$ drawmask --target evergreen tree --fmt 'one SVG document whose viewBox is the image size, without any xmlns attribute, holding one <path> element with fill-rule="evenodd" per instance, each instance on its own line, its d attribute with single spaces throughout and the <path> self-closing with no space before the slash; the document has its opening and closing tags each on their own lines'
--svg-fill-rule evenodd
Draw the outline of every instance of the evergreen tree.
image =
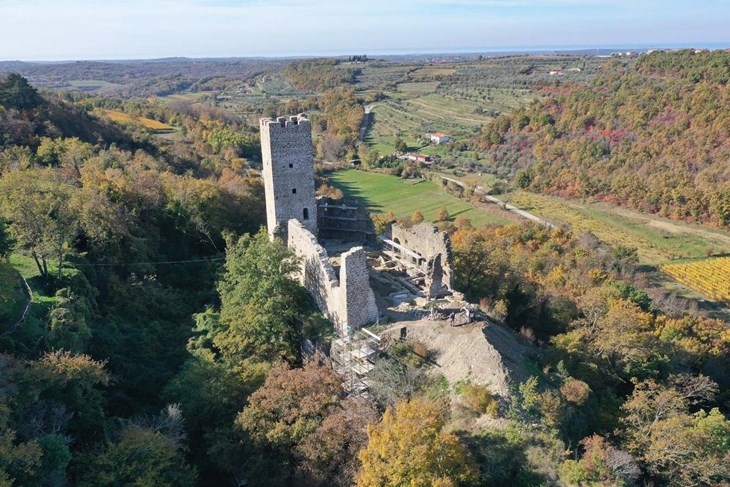
<svg viewBox="0 0 730 487">
<path fill-rule="evenodd" d="M 11 73 L 4 80 L 0 80 L 0 104 L 8 108 L 25 109 L 29 109 L 34 108 L 40 104 L 41 98 L 36 89 L 30 85 L 27 79 L 17 74 Z"/>
</svg>

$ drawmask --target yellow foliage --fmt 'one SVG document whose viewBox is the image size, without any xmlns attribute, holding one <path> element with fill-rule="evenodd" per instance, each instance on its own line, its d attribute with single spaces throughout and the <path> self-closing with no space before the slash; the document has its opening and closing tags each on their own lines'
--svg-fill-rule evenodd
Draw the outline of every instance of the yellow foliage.
<svg viewBox="0 0 730 487">
<path fill-rule="evenodd" d="M 413 224 L 417 224 L 422 222 L 424 221 L 424 217 L 421 211 L 420 210 L 416 210 L 411 217 L 411 221 Z"/>
<path fill-rule="evenodd" d="M 661 267 L 662 271 L 680 283 L 709 298 L 722 301 L 730 301 L 730 257 L 722 257 L 684 264 L 668 264 Z"/>
<path fill-rule="evenodd" d="M 112 110 L 101 110 L 105 116 L 115 122 L 123 125 L 136 124 L 142 125 L 144 127 L 151 130 L 173 130 L 173 127 L 159 121 L 143 117 L 139 117 L 127 114 L 126 113 Z"/>
<path fill-rule="evenodd" d="M 389 407 L 380 423 L 368 427 L 368 446 L 360 452 L 359 457 L 362 464 L 357 481 L 358 487 L 394 487 L 398 486 L 419 487 L 428 487 L 435 486 L 448 487 L 477 481 L 477 469 L 467 450 L 455 435 L 443 431 L 445 423 L 444 414 L 438 406 L 431 401 L 421 400 L 415 400 L 397 404 L 395 409 Z"/>
</svg>

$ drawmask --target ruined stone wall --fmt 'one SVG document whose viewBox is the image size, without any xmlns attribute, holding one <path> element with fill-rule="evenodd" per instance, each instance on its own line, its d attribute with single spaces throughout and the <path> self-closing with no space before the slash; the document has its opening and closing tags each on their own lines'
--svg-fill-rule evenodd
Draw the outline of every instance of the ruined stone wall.
<svg viewBox="0 0 730 487">
<path fill-rule="evenodd" d="M 313 297 L 319 308 L 335 326 L 340 336 L 348 336 L 351 331 L 378 320 L 379 314 L 374 294 L 370 286 L 366 254 L 362 247 L 356 247 L 342 255 L 339 277 L 332 265 L 326 250 L 317 241 L 313 234 L 297 220 L 292 219 L 287 222 L 288 245 L 301 260 L 300 281 Z"/>
<path fill-rule="evenodd" d="M 426 273 L 429 287 L 429 297 L 435 297 L 447 291 L 453 290 L 453 281 L 451 241 L 447 233 L 439 231 L 437 227 L 429 223 L 424 222 L 408 228 L 393 224 L 390 229 L 390 239 L 399 244 L 423 256 L 420 266 Z"/>
<path fill-rule="evenodd" d="M 333 293 L 333 289 L 339 286 L 338 276 L 329 260 L 327 252 L 317 241 L 315 237 L 297 220 L 291 219 L 288 223 L 288 246 L 300 258 L 301 270 L 299 278 L 301 283 L 310 293 L 320 309 L 324 312 L 330 308 L 329 301 Z"/>
<path fill-rule="evenodd" d="M 375 296 L 370 284 L 370 277 L 366 251 L 361 247 L 356 247 L 341 255 L 340 286 L 339 304 L 341 308 L 341 313 L 345 314 L 345 319 L 351 330 L 359 329 L 366 324 L 378 321 L 379 311 L 376 303 Z"/>
<path fill-rule="evenodd" d="M 282 116 L 275 120 L 267 119 L 260 119 L 260 128 L 267 216 L 267 225 L 270 237 L 278 236 L 286 240 L 287 220 L 298 219 L 312 234 L 317 235 L 317 208 L 316 203 L 311 131 L 310 121 L 302 114 L 288 118 Z"/>
</svg>

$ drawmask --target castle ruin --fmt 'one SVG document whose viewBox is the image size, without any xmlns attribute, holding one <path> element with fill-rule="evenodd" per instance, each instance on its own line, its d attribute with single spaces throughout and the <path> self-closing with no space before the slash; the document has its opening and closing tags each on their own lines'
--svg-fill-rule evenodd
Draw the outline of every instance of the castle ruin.
<svg viewBox="0 0 730 487">
<path fill-rule="evenodd" d="M 364 325 L 378 321 L 379 314 L 370 282 L 367 254 L 362 246 L 356 246 L 341 254 L 338 259 L 329 257 L 327 250 L 318 242 L 319 219 L 330 225 L 324 228 L 330 233 L 337 231 L 357 234 L 361 240 L 370 232 L 355 207 L 334 204 L 328 199 L 318 202 L 315 196 L 315 189 L 310 120 L 302 114 L 288 118 L 282 117 L 275 120 L 263 118 L 260 122 L 268 233 L 271 239 L 281 237 L 300 259 L 301 267 L 299 278 L 322 311 L 335 326 L 340 336 L 347 336 Z"/>
<path fill-rule="evenodd" d="M 287 222 L 292 219 L 298 220 L 312 235 L 317 235 L 317 214 L 315 194 L 314 168 L 312 150 L 311 127 L 310 121 L 303 115 L 288 117 L 280 117 L 276 120 L 264 119 L 260 120 L 260 128 L 266 201 L 267 223 L 270 238 L 279 237 L 286 241 Z"/>
<path fill-rule="evenodd" d="M 354 204 L 325 197 L 315 198 L 315 187 L 311 123 L 303 113 L 297 116 L 261 119 L 260 123 L 268 233 L 271 239 L 280 238 L 291 248 L 300 260 L 299 279 L 325 315 L 335 326 L 340 337 L 348 337 L 365 325 L 379 321 L 380 312 L 371 281 L 382 290 L 387 288 L 386 297 L 381 297 L 381 303 L 394 304 L 393 296 L 408 296 L 435 299 L 450 295 L 452 290 L 451 253 L 449 235 L 426 223 L 407 228 L 393 224 L 387 236 L 379 236 L 384 251 L 376 253 L 366 251 L 364 245 L 377 242 L 374 227 L 367 211 Z M 368 262 L 369 257 L 383 265 L 375 270 Z"/>
<path fill-rule="evenodd" d="M 434 225 L 427 223 L 422 223 L 409 227 L 405 227 L 395 224 L 391 225 L 389 232 L 389 238 L 385 236 L 379 237 L 383 244 L 386 253 L 398 259 L 407 265 L 420 270 L 424 273 L 424 283 L 426 298 L 433 299 L 443 297 L 449 294 L 452 290 L 452 276 L 451 265 L 452 257 L 450 240 L 446 232 L 440 232 Z"/>
</svg>

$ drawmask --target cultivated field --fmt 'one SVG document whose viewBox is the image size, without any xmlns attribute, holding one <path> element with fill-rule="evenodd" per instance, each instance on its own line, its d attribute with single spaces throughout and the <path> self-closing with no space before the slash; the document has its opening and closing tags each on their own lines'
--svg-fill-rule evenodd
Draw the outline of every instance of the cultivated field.
<svg viewBox="0 0 730 487">
<path fill-rule="evenodd" d="M 557 69 L 580 68 L 581 72 L 570 72 L 571 81 L 585 80 L 597 73 L 600 63 L 596 59 L 546 56 L 523 57 L 464 60 L 434 64 L 422 63 L 405 63 L 399 64 L 380 61 L 354 66 L 361 70 L 355 89 L 364 95 L 377 94 L 381 97 L 374 111 L 366 143 L 382 155 L 394 152 L 393 141 L 397 135 L 413 148 L 418 148 L 418 139 L 426 133 L 438 131 L 448 133 L 458 140 L 467 138 L 482 126 L 496 116 L 526 105 L 539 95 L 533 87 L 549 80 L 549 71 Z"/>
<path fill-rule="evenodd" d="M 157 131 L 174 131 L 173 127 L 159 121 L 147 118 L 133 116 L 122 112 L 111 110 L 101 110 L 106 117 L 117 123 L 125 125 L 138 124 L 150 130 Z"/>
<path fill-rule="evenodd" d="M 730 302 L 730 256 L 686 263 L 668 264 L 661 267 L 662 271 L 684 285 L 702 295 L 714 300 Z"/>
<path fill-rule="evenodd" d="M 493 223 L 502 224 L 511 223 L 508 219 L 480 209 L 444 191 L 435 183 L 427 180 L 418 182 L 384 174 L 372 173 L 354 170 L 333 172 L 329 177 L 331 184 L 340 189 L 349 197 L 357 198 L 374 213 L 386 213 L 391 210 L 398 218 L 410 217 L 417 209 L 422 212 L 426 220 L 434 221 L 438 208 L 446 207 L 452 219 L 459 217 L 470 219 L 474 227 Z"/>
<path fill-rule="evenodd" d="M 568 224 L 577 232 L 590 231 L 603 241 L 613 246 L 620 245 L 637 248 L 640 259 L 644 263 L 655 265 L 682 258 L 703 258 L 708 256 L 730 253 L 730 234 L 698 226 L 664 219 L 656 216 L 643 214 L 622 208 L 618 208 L 600 204 L 575 201 L 521 191 L 517 191 L 499 197 L 507 202 L 546 219 L 556 224 Z"/>
</svg>

